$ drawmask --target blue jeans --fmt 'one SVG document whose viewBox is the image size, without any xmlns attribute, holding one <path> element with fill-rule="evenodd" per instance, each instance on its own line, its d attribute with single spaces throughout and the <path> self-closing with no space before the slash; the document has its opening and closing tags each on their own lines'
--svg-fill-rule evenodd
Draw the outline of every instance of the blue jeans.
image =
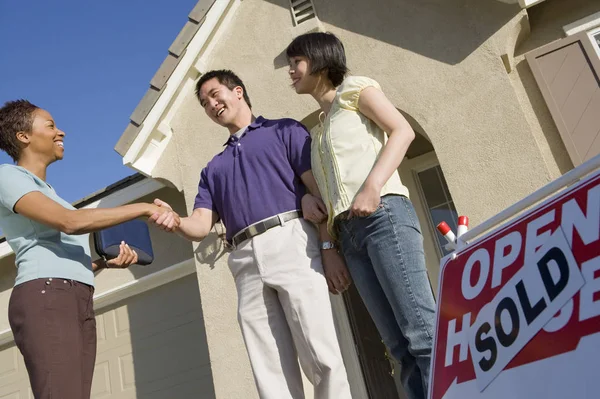
<svg viewBox="0 0 600 399">
<path fill-rule="evenodd" d="M 401 365 L 401 380 L 409 399 L 426 398 L 430 367 L 435 318 L 435 303 L 426 268 L 421 230 L 412 204 L 407 197 L 396 195 L 388 195 L 381 198 L 380 207 L 368 217 L 355 217 L 349 220 L 340 218 L 337 222 L 342 251 L 354 283 L 384 342 L 391 354 Z"/>
</svg>

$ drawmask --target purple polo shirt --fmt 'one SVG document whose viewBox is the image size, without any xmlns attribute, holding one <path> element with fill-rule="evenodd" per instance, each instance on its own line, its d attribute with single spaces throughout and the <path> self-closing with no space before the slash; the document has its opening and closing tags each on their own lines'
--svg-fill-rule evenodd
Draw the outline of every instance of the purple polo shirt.
<svg viewBox="0 0 600 399">
<path fill-rule="evenodd" d="M 311 168 L 310 150 L 311 142 L 310 135 L 302 124 L 292 119 L 268 120 L 259 116 L 246 130 L 240 138 L 232 135 L 225 144 L 225 150 L 214 157 L 201 172 L 198 193 L 195 200 L 194 209 L 205 208 L 216 212 L 226 227 L 228 240 L 244 228 L 259 221 L 284 212 L 301 209 L 301 199 L 306 190 L 299 177 Z"/>
</svg>

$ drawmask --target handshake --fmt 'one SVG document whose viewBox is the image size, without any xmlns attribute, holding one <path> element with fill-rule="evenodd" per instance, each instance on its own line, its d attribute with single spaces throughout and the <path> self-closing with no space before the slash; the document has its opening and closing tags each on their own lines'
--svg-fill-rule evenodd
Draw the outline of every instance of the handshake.
<svg viewBox="0 0 600 399">
<path fill-rule="evenodd" d="M 182 226 L 182 220 L 169 204 L 159 199 L 155 199 L 153 204 L 148 204 L 149 210 L 145 213 L 148 217 L 148 222 L 158 228 L 168 232 L 174 232 L 187 239 L 193 241 L 200 241 L 207 236 L 216 221 L 217 216 L 214 212 L 207 210 L 208 212 L 196 214 L 196 210 L 192 216 L 193 223 L 186 222 L 184 217 L 184 226 Z M 327 211 L 324 203 L 320 198 L 306 193 L 301 200 L 301 206 L 305 219 L 315 224 L 319 224 L 327 220 Z"/>
<path fill-rule="evenodd" d="M 181 221 L 180 217 L 172 208 L 169 204 L 159 199 L 154 199 L 154 211 L 149 217 L 148 222 L 165 231 L 170 232 L 176 232 L 180 225 Z"/>
</svg>

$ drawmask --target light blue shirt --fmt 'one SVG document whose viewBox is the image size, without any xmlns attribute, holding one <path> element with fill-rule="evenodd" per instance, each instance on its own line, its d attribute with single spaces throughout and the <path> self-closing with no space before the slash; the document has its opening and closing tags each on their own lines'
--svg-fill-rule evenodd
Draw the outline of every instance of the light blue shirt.
<svg viewBox="0 0 600 399">
<path fill-rule="evenodd" d="M 3 164 L 0 168 L 0 226 L 16 256 L 17 275 L 15 285 L 39 278 L 61 278 L 75 280 L 93 286 L 94 278 L 89 243 L 89 235 L 67 235 L 60 231 L 15 213 L 14 206 L 23 196 L 31 192 L 38 191 L 68 209 L 75 209 L 72 205 L 60 198 L 51 186 L 27 170 L 18 166 Z"/>
</svg>

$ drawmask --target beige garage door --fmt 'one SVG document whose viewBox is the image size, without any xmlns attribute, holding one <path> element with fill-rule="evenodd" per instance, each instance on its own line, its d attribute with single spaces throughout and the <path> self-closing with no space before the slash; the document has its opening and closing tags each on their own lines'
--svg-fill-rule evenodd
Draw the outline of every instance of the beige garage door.
<svg viewBox="0 0 600 399">
<path fill-rule="evenodd" d="M 14 344 L 0 348 L 0 399 L 24 399 L 29 398 L 33 399 L 29 386 L 23 360 Z"/>
<path fill-rule="evenodd" d="M 97 312 L 98 342 L 97 360 L 92 393 L 94 399 L 158 399 L 215 398 L 202 317 L 197 280 L 194 274 L 133 297 Z M 33 399 L 22 359 L 15 346 L 11 344 L 0 349 L 0 399 Z"/>
</svg>

